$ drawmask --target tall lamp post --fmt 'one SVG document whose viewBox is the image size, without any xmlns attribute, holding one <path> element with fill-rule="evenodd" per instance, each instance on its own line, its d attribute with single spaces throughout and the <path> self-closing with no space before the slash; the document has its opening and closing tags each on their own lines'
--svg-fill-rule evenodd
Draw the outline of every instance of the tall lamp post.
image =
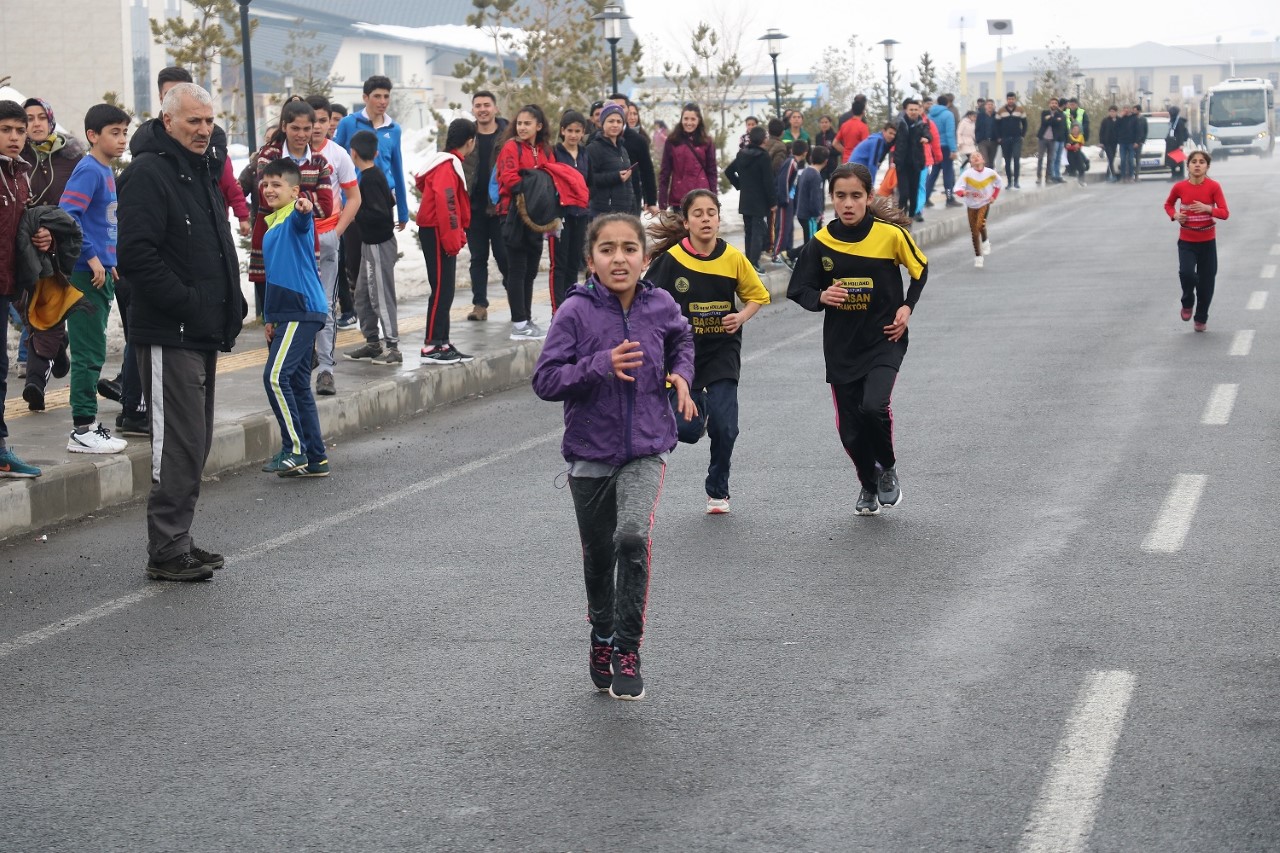
<svg viewBox="0 0 1280 853">
<path fill-rule="evenodd" d="M 591 19 L 603 22 L 605 39 L 610 45 L 612 77 L 612 88 L 609 94 L 618 93 L 617 46 L 622 37 L 622 21 L 632 18 L 624 12 L 622 6 L 618 4 L 607 4 L 601 13 L 594 15 Z"/>
<path fill-rule="evenodd" d="M 253 71 L 250 42 L 251 32 L 249 13 L 249 6 L 252 0 L 238 0 L 240 7 L 240 20 L 244 81 L 246 100 L 247 146 L 251 152 L 256 150 L 256 137 L 255 108 L 253 85 Z"/>
<path fill-rule="evenodd" d="M 1071 74 L 1071 76 L 1075 82 L 1075 92 L 1076 100 L 1079 101 L 1081 90 L 1081 80 L 1085 78 L 1087 75 L 1079 70 Z"/>
<path fill-rule="evenodd" d="M 776 28 L 769 28 L 765 34 L 756 40 L 766 40 L 769 54 L 771 58 L 773 71 L 775 100 L 775 115 L 780 119 L 782 114 L 780 95 L 780 89 L 777 60 L 780 52 L 779 41 L 789 37 Z"/>
<path fill-rule="evenodd" d="M 893 121 L 894 109 L 892 87 L 892 62 L 894 58 L 895 45 L 900 43 L 892 39 L 885 39 L 878 43 L 883 46 L 886 65 L 886 94 L 887 106 L 886 121 Z"/>
</svg>

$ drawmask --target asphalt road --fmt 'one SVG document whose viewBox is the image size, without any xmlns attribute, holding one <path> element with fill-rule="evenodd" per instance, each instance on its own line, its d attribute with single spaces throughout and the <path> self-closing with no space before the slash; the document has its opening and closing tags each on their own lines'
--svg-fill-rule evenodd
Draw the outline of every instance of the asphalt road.
<svg viewBox="0 0 1280 853">
<path fill-rule="evenodd" d="M 1270 293 L 1280 252 L 1275 210 L 1280 174 L 1273 160 L 1215 164 L 1234 214 L 1220 230 L 1221 275 L 1206 335 L 1177 320 L 1176 231 L 1159 210 L 1168 184 L 1091 188 L 1053 206 L 990 221 L 994 252 L 978 272 L 963 241 L 936 248 L 894 402 L 904 505 L 873 519 L 852 516 L 858 486 L 836 438 L 820 357 L 820 318 L 784 303 L 748 324 L 732 516 L 703 516 L 706 445 L 675 454 L 657 516 L 642 703 L 615 702 L 589 689 L 579 547 L 558 451 L 560 410 L 519 388 L 334 446 L 330 480 L 290 483 L 250 471 L 206 484 L 195 531 L 200 545 L 228 553 L 229 565 L 209 585 L 151 585 L 142 577 L 144 521 L 140 505 L 0 546 L 0 850 L 1277 850 L 1280 841 L 1280 644 L 1275 632 L 1279 293 Z"/>
</svg>

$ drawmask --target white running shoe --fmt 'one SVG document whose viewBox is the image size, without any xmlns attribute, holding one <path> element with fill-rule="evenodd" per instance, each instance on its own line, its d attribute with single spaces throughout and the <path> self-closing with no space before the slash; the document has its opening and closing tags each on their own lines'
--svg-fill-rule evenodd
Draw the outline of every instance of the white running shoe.
<svg viewBox="0 0 1280 853">
<path fill-rule="evenodd" d="M 706 510 L 706 514 L 718 515 L 730 513 L 730 503 L 728 498 L 722 499 L 709 497 L 707 501 Z"/>
<path fill-rule="evenodd" d="M 991 253 L 991 244 L 989 240 L 981 242 L 981 253 L 984 257 Z"/>
<path fill-rule="evenodd" d="M 984 259 L 981 255 L 974 258 L 974 267 L 981 270 L 984 266 Z"/>
<path fill-rule="evenodd" d="M 107 428 L 100 421 L 96 427 L 80 434 L 74 430 L 70 433 L 67 449 L 70 452 L 94 454 L 113 454 L 118 453 L 126 449 L 128 442 L 121 438 L 113 438 Z"/>
</svg>

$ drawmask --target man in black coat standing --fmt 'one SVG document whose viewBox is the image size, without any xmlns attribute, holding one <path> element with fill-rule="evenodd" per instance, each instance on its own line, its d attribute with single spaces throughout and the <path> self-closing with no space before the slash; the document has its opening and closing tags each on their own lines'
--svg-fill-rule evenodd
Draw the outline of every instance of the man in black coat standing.
<svg viewBox="0 0 1280 853">
<path fill-rule="evenodd" d="M 725 170 L 725 175 L 733 187 L 739 190 L 739 209 L 744 225 L 744 253 L 758 273 L 765 272 L 760 263 L 760 255 L 764 248 L 768 232 L 767 217 L 777 202 L 775 193 L 774 176 L 769 154 L 762 146 L 766 136 L 765 128 L 757 126 L 748 132 L 748 146 L 739 150 L 734 160 Z"/>
<path fill-rule="evenodd" d="M 909 98 L 903 102 L 903 113 L 898 125 L 898 130 L 894 148 L 894 163 L 896 168 L 899 194 L 899 207 L 918 221 L 922 221 L 923 217 L 917 208 L 921 175 L 926 163 L 924 145 L 930 143 L 928 125 L 922 118 L 922 109 L 919 102 Z"/>
<path fill-rule="evenodd" d="M 162 121 L 143 125 L 134 144 L 135 157 L 118 182 L 119 268 L 131 284 L 129 340 L 137 356 L 152 429 L 152 488 L 148 498 L 148 577 L 179 581 L 207 580 L 223 563 L 223 557 L 194 546 L 190 530 L 213 435 L 217 352 L 231 350 L 248 309 L 240 287 L 239 264 L 216 171 L 209 149 L 214 130 L 214 107 L 209 93 L 193 83 L 179 83 L 162 100 Z"/>
</svg>

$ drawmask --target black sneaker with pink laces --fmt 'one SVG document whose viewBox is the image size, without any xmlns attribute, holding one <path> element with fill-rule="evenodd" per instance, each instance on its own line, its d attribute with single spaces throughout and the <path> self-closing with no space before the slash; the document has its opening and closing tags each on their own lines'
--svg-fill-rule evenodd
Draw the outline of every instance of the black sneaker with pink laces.
<svg viewBox="0 0 1280 853">
<path fill-rule="evenodd" d="M 590 635 L 589 665 L 591 680 L 598 691 L 607 691 L 610 687 L 613 679 L 611 667 L 611 662 L 613 650 L 611 642 L 600 641 L 592 628 Z"/>
<path fill-rule="evenodd" d="M 644 698 L 645 692 L 640 671 L 640 659 L 637 651 L 629 650 L 615 649 L 612 654 L 611 666 L 612 670 L 612 681 L 608 691 L 614 699 L 629 700 L 639 700 Z"/>
</svg>

